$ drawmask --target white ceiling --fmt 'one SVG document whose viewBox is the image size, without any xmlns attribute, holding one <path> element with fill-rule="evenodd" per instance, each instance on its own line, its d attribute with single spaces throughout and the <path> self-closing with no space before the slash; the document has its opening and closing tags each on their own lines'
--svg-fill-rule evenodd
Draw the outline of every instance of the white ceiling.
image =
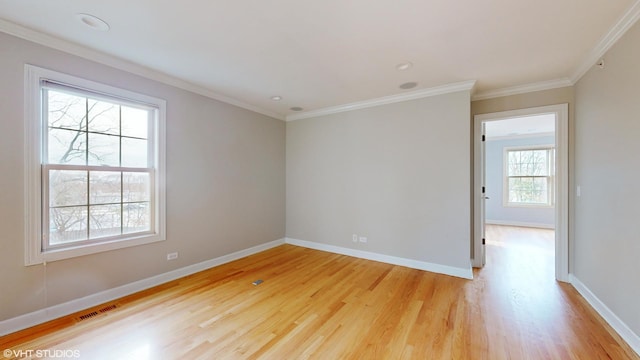
<svg viewBox="0 0 640 360">
<path fill-rule="evenodd" d="M 477 80 L 475 91 L 481 93 L 527 84 L 544 82 L 563 83 L 575 76 L 625 15 L 632 11 L 638 0 L 489 0 L 479 1 L 457 0 L 334 0 L 312 1 L 288 0 L 193 0 L 185 2 L 160 0 L 63 0 L 0 0 L 0 31 L 16 33 L 14 24 L 97 50 L 187 82 L 206 92 L 218 94 L 246 107 L 282 118 L 293 113 L 289 108 L 296 106 L 311 111 L 469 80 Z M 90 13 L 106 21 L 112 30 L 101 32 L 87 28 L 76 19 L 76 13 Z M 407 71 L 397 71 L 395 66 L 409 60 L 415 65 Z M 401 90 L 398 85 L 411 81 L 419 83 L 414 90 Z M 270 100 L 273 95 L 283 96 L 278 103 Z"/>
<path fill-rule="evenodd" d="M 546 135 L 551 134 L 555 132 L 555 114 L 545 114 L 541 115 L 527 116 L 495 121 L 490 121 L 485 123 L 485 133 L 488 139 L 496 138 L 515 137 L 539 135 L 543 134 Z"/>
</svg>

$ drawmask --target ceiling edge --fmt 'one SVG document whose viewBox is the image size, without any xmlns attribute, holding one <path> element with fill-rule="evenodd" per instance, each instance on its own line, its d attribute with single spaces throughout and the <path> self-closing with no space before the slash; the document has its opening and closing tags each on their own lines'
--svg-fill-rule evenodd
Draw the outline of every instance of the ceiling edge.
<svg viewBox="0 0 640 360">
<path fill-rule="evenodd" d="M 281 120 L 285 120 L 283 115 L 248 104 L 240 101 L 217 93 L 213 91 L 167 74 L 105 53 L 91 49 L 85 46 L 28 28 L 8 21 L 0 18 L 0 31 L 41 45 L 74 55 L 105 65 L 169 85 L 248 110 L 267 116 Z"/>
<path fill-rule="evenodd" d="M 460 82 L 408 92 L 404 93 L 366 100 L 309 111 L 286 116 L 286 121 L 291 121 L 327 115 L 372 107 L 428 97 L 463 91 L 472 91 L 476 82 L 475 80 Z"/>
<path fill-rule="evenodd" d="M 592 66 L 596 64 L 615 43 L 640 19 L 640 0 L 636 0 L 627 10 L 615 24 L 601 40 L 595 48 L 591 50 L 583 62 L 579 65 L 570 78 L 573 84 L 577 83 L 587 72 Z"/>
<path fill-rule="evenodd" d="M 473 95 L 471 100 L 475 101 L 520 94 L 533 92 L 571 86 L 574 84 L 570 79 L 566 78 L 545 81 L 514 86 L 505 88 L 479 92 Z"/>
</svg>

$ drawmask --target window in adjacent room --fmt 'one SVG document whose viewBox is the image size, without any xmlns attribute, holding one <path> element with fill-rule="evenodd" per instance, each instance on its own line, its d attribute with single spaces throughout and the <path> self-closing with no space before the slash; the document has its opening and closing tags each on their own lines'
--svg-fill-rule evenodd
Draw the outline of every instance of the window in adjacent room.
<svg viewBox="0 0 640 360">
<path fill-rule="evenodd" d="M 32 66 L 27 66 L 28 90 L 27 163 L 30 185 L 28 214 L 27 265 L 49 260 L 54 260 L 164 240 L 164 101 L 143 95 Z"/>
<path fill-rule="evenodd" d="M 554 192 L 553 186 L 554 166 L 554 147 L 545 147 L 521 148 L 509 148 L 505 149 L 505 205 L 512 206 L 553 206 Z"/>
</svg>

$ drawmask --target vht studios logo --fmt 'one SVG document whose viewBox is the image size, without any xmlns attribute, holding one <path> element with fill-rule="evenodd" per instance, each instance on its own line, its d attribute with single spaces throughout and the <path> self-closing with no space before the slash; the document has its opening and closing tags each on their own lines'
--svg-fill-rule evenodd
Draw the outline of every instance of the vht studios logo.
<svg viewBox="0 0 640 360">
<path fill-rule="evenodd" d="M 80 358 L 80 350 L 61 350 L 57 349 L 35 350 L 16 350 L 6 349 L 2 352 L 5 358 L 68 358 Z"/>
</svg>

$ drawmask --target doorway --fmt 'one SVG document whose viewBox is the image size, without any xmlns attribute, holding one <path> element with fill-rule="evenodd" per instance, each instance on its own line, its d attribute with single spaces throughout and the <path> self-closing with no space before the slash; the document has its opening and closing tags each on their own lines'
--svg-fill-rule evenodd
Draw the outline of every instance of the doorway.
<svg viewBox="0 0 640 360">
<path fill-rule="evenodd" d="M 551 227 L 555 229 L 555 279 L 566 282 L 569 280 L 568 257 L 568 104 L 557 105 L 478 115 L 474 116 L 474 238 L 472 252 L 472 262 L 474 267 L 483 267 L 486 261 L 485 244 L 485 227 L 487 220 L 487 202 L 492 201 L 492 206 L 499 202 L 502 207 L 513 210 L 521 207 L 525 210 L 511 211 L 511 215 L 500 215 L 509 218 L 508 222 L 513 225 L 526 225 Z M 548 136 L 539 144 L 531 144 L 531 141 L 522 140 L 502 151 L 507 163 L 512 158 L 512 164 L 505 163 L 500 189 L 496 189 L 495 181 L 490 192 L 487 188 L 487 127 L 494 129 L 492 134 L 506 138 L 524 137 L 527 132 L 541 132 Z M 547 166 L 548 173 L 542 170 L 529 174 L 524 171 L 509 171 L 507 167 L 527 168 L 519 165 L 518 161 L 530 162 L 535 158 L 537 162 L 536 166 L 541 169 Z M 518 220 L 514 214 L 535 213 L 530 211 L 534 206 L 538 210 L 535 217 L 526 221 Z M 509 119 L 513 119 L 511 125 L 516 127 L 511 133 L 505 133 L 509 127 L 504 127 Z M 531 126 L 531 121 L 537 121 L 538 126 Z M 549 123 L 546 127 L 541 125 L 545 120 Z M 555 136 L 548 138 L 549 132 Z M 495 223 L 497 219 L 488 219 Z M 489 193 L 493 194 L 493 200 Z"/>
</svg>

